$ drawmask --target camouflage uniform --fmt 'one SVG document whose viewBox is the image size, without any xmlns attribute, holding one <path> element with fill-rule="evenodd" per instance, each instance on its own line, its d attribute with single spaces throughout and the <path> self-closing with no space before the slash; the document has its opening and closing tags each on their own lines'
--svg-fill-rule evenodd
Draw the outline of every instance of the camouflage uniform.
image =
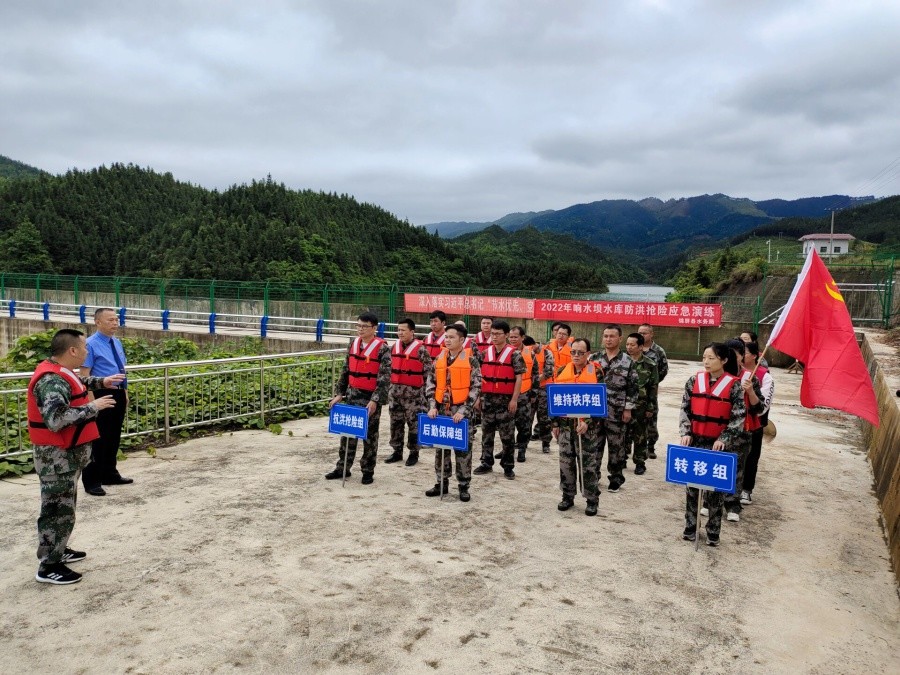
<svg viewBox="0 0 900 675">
<path fill-rule="evenodd" d="M 609 444 L 607 467 L 611 487 L 621 485 L 625 480 L 623 473 L 626 462 L 626 453 L 628 445 L 628 425 L 622 420 L 625 409 L 633 412 L 638 396 L 638 379 L 632 359 L 624 351 L 620 351 L 611 359 L 607 358 L 606 351 L 602 350 L 591 356 L 591 361 L 599 366 L 603 375 L 602 382 L 606 384 L 607 392 L 608 416 L 603 421 L 600 442 L 601 449 L 604 442 Z"/>
<path fill-rule="evenodd" d="M 638 396 L 633 413 L 626 453 L 626 455 L 633 445 L 634 451 L 633 459 L 636 466 L 645 464 L 647 456 L 647 435 L 649 423 L 648 413 L 657 413 L 657 407 L 658 372 L 656 364 L 649 358 L 643 356 L 638 360 L 633 360 L 638 380 Z"/>
<path fill-rule="evenodd" d="M 77 493 L 77 483 L 81 472 L 91 459 L 91 442 L 68 449 L 51 445 L 33 445 L 34 467 L 40 481 L 41 503 L 40 513 L 37 523 L 39 540 L 37 554 L 41 569 L 61 562 L 75 523 L 75 513 Z M 97 418 L 98 411 L 94 404 L 70 408 L 71 392 L 70 384 L 61 376 L 51 373 L 40 378 L 35 384 L 33 391 L 43 420 L 50 431 L 57 432 L 65 427 Z M 81 377 L 82 381 L 88 389 L 98 389 L 103 387 L 103 377 Z"/>
<path fill-rule="evenodd" d="M 423 380 L 423 386 L 417 387 L 403 384 L 391 383 L 389 397 L 390 433 L 390 444 L 395 454 L 402 457 L 404 434 L 404 426 L 408 427 L 407 444 L 411 456 L 417 456 L 419 451 L 418 440 L 418 415 L 426 411 L 425 385 Z M 432 368 L 432 360 L 427 349 L 423 343 L 417 351 L 417 357 L 423 364 L 423 376 L 425 379 Z"/>
<path fill-rule="evenodd" d="M 547 392 L 546 387 L 541 387 L 537 379 L 533 379 L 533 388 L 536 394 L 534 402 L 534 406 L 537 418 L 536 434 L 542 442 L 548 444 L 551 440 L 551 422 L 548 413 Z M 555 364 L 552 352 L 546 348 L 542 348 L 545 356 L 545 360 L 543 368 L 540 373 L 540 377 L 543 381 L 548 382 L 553 378 Z M 537 363 L 536 357 L 534 362 Z"/>
<path fill-rule="evenodd" d="M 752 433 L 742 429 L 740 434 L 731 452 L 735 452 L 738 456 L 735 489 L 735 493 L 724 495 L 724 508 L 727 513 L 741 513 L 743 509 L 740 499 L 740 494 L 742 487 L 746 462 L 750 452 Z M 759 415 L 766 410 L 759 380 L 754 375 L 753 382 L 753 390 L 759 401 L 758 405 L 749 405 L 746 397 L 744 401 L 746 412 Z"/>
<path fill-rule="evenodd" d="M 600 487 L 599 489 L 600 469 L 604 448 L 602 440 L 602 418 L 589 418 L 587 431 L 581 437 L 581 460 L 584 497 L 589 505 L 595 505 L 599 502 Z M 575 431 L 577 419 L 553 418 L 551 424 L 560 430 L 558 439 L 560 450 L 559 464 L 560 468 L 560 488 L 565 500 L 573 501 L 577 491 L 577 467 L 578 437 Z"/>
<path fill-rule="evenodd" d="M 351 339 L 340 375 L 334 389 L 334 394 L 342 396 L 344 405 L 365 406 L 371 401 L 377 402 L 375 412 L 369 416 L 367 437 L 363 444 L 363 454 L 360 460 L 360 468 L 363 473 L 374 473 L 376 463 L 381 409 L 388 398 L 390 383 L 391 362 L 390 349 L 387 342 L 383 342 L 374 358 L 380 362 L 376 383 L 376 388 L 374 392 L 357 389 L 349 386 L 349 354 L 353 344 Z M 346 465 L 348 472 L 353 464 L 359 439 L 341 437 L 339 449 L 339 456 L 336 466 L 337 470 L 344 471 L 344 458 L 346 452 Z"/>
<path fill-rule="evenodd" d="M 664 349 L 655 342 L 644 352 L 645 358 L 651 358 L 657 367 L 659 384 L 664 380 L 668 372 L 668 360 Z M 659 438 L 658 425 L 658 417 L 659 409 L 657 404 L 647 426 L 647 446 L 649 455 L 655 455 L 655 445 Z"/>
<path fill-rule="evenodd" d="M 691 436 L 690 446 L 711 450 L 716 440 L 721 440 L 725 445 L 725 452 L 734 452 L 743 431 L 746 411 L 744 401 L 744 394 L 739 382 L 734 383 L 730 391 L 730 397 L 732 408 L 729 422 L 718 438 L 709 438 L 692 435 L 690 416 L 691 404 L 696 375 L 689 378 L 685 385 L 680 416 L 679 433 L 680 437 Z M 704 503 L 710 511 L 706 527 L 707 535 L 720 536 L 724 493 L 712 491 L 704 491 Z M 685 534 L 696 532 L 697 523 L 698 488 L 686 487 Z"/>
<path fill-rule="evenodd" d="M 479 361 L 473 353 L 469 358 L 469 362 L 471 369 L 471 380 L 469 394 L 465 403 L 457 405 L 453 404 L 448 400 L 439 405 L 435 398 L 435 394 L 437 387 L 434 368 L 429 370 L 426 385 L 426 397 L 429 403 L 429 409 L 436 409 L 440 415 L 453 416 L 458 412 L 462 413 L 464 418 L 469 420 L 470 429 L 473 425 L 472 416 L 474 405 L 480 394 L 482 381 Z M 472 443 L 470 434 L 468 449 L 464 452 L 435 449 L 435 467 L 436 482 L 440 482 L 441 470 L 441 459 L 443 456 L 443 479 L 448 480 L 452 470 L 451 455 L 456 455 L 456 476 L 460 490 L 467 491 L 470 484 L 472 472 Z M 449 377 L 449 366 L 453 363 L 448 352 L 448 379 Z M 449 384 L 446 397 L 449 397 Z"/>
<path fill-rule="evenodd" d="M 503 450 L 499 465 L 507 472 L 513 470 L 515 465 L 515 416 L 509 412 L 508 406 L 512 396 L 500 394 L 481 394 L 482 434 L 482 445 L 481 466 L 492 467 L 494 463 L 494 447 L 495 435 L 498 430 Z M 515 375 L 522 375 L 525 371 L 525 362 L 519 351 L 513 351 L 511 358 L 511 364 Z M 484 353 L 478 355 L 479 362 L 483 362 Z"/>
<path fill-rule="evenodd" d="M 536 398 L 536 390 L 539 386 L 538 380 L 540 373 L 537 360 L 532 357 L 531 380 L 531 389 L 519 395 L 517 410 L 515 416 L 515 423 L 516 433 L 515 446 L 520 454 L 525 452 L 531 439 L 531 424 L 534 413 L 534 402 Z"/>
</svg>

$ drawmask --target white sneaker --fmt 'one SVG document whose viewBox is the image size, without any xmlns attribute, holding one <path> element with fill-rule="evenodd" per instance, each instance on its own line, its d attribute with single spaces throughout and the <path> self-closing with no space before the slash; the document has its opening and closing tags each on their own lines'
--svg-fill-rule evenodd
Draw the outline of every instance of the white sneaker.
<svg viewBox="0 0 900 675">
<path fill-rule="evenodd" d="M 707 507 L 702 507 L 700 510 L 700 515 L 704 517 L 707 517 L 709 513 Z"/>
<path fill-rule="evenodd" d="M 747 491 L 741 491 L 740 502 L 743 505 L 748 505 L 752 503 L 751 493 Z"/>
<path fill-rule="evenodd" d="M 727 515 L 726 519 L 729 521 L 734 522 L 738 522 L 740 521 L 740 517 L 738 513 L 736 512 L 729 512 Z"/>
</svg>

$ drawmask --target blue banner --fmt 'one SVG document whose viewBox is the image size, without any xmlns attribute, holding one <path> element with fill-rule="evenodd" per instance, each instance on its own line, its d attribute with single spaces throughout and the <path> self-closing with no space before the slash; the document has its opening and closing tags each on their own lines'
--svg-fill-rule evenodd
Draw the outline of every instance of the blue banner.
<svg viewBox="0 0 900 675">
<path fill-rule="evenodd" d="M 429 418 L 427 414 L 418 414 L 418 443 L 423 446 L 451 448 L 458 451 L 468 451 L 468 419 L 462 419 L 459 424 L 453 422 L 452 417 L 446 416 L 438 416 L 433 419 Z"/>
<path fill-rule="evenodd" d="M 669 444 L 667 448 L 666 480 L 673 483 L 686 484 L 710 490 L 734 494 L 736 489 L 737 455 L 733 453 L 721 452 Z"/>
<path fill-rule="evenodd" d="M 343 404 L 336 404 L 330 409 L 328 432 L 335 434 L 339 434 L 364 439 L 367 437 L 368 424 L 368 409 L 365 407 L 354 406 Z"/>
<path fill-rule="evenodd" d="M 606 384 L 551 384 L 547 385 L 548 414 L 552 417 L 607 417 L 607 399 Z"/>
</svg>

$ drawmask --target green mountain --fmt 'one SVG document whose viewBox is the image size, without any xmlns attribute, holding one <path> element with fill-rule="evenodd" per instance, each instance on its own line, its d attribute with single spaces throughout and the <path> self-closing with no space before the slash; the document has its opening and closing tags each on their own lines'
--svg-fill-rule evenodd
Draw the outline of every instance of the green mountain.
<svg viewBox="0 0 900 675">
<path fill-rule="evenodd" d="M 7 179 L 20 179 L 35 178 L 45 173 L 41 170 L 2 155 L 0 155 L 0 180 Z"/>
<path fill-rule="evenodd" d="M 632 278 L 641 272 L 597 251 L 591 256 L 573 257 L 578 245 L 536 232 L 514 237 L 497 227 L 502 237 L 510 237 L 510 247 L 489 245 L 486 239 L 451 243 L 397 218 L 377 206 L 358 202 L 350 196 L 291 190 L 268 179 L 218 192 L 174 180 L 173 176 L 130 165 L 116 165 L 57 176 L 42 173 L 32 180 L 10 180 L 0 183 L 0 271 L 68 274 L 281 281 L 296 283 L 339 283 L 546 289 L 594 292 L 604 289 L 608 278 Z"/>
</svg>

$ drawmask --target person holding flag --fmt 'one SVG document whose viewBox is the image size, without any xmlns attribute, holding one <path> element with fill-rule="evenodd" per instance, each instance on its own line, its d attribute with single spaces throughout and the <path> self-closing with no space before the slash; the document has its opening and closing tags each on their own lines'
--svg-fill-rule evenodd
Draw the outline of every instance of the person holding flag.
<svg viewBox="0 0 900 675">
<path fill-rule="evenodd" d="M 690 377 L 685 385 L 680 416 L 680 445 L 717 451 L 734 452 L 744 430 L 746 412 L 744 393 L 738 373 L 739 367 L 735 353 L 723 343 L 710 343 L 703 351 L 703 370 Z M 707 493 L 706 500 L 709 516 L 706 527 L 708 546 L 719 546 L 724 494 L 713 491 Z M 686 502 L 684 539 L 694 541 L 697 529 L 698 488 L 686 487 Z"/>
<path fill-rule="evenodd" d="M 878 406 L 870 375 L 859 348 L 850 316 L 841 293 L 820 257 L 811 249 L 791 295 L 772 331 L 766 348 L 771 347 L 791 356 L 804 364 L 800 395 L 801 404 L 809 409 L 819 406 L 837 409 L 857 416 L 877 427 L 879 423 Z"/>
</svg>

